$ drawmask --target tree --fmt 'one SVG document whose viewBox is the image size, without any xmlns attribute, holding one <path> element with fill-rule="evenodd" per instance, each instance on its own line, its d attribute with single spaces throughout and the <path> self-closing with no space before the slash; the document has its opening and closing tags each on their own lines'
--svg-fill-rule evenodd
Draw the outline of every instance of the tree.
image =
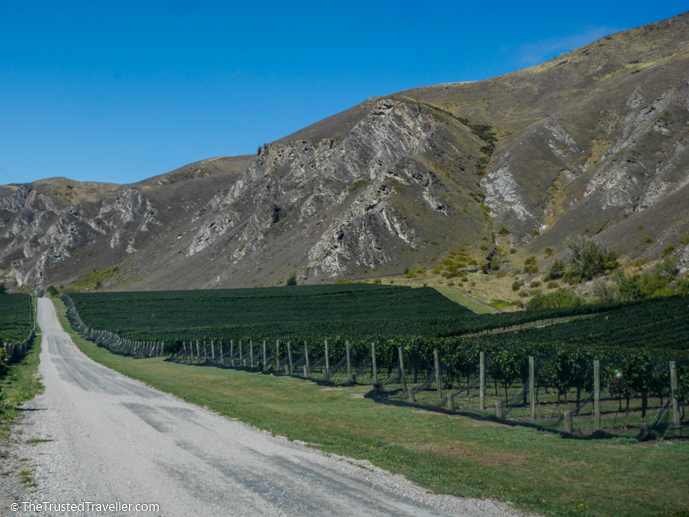
<svg viewBox="0 0 689 517">
<path fill-rule="evenodd" d="M 295 275 L 291 275 L 288 279 L 286 283 L 287 286 L 296 286 L 297 284 L 296 276 Z"/>
</svg>

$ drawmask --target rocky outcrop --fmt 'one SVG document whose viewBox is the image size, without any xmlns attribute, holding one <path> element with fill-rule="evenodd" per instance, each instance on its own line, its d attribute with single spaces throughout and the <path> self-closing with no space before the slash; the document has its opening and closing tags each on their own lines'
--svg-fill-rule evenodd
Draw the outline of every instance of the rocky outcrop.
<svg viewBox="0 0 689 517">
<path fill-rule="evenodd" d="M 531 254 L 548 247 L 558 250 L 567 236 L 587 233 L 630 258 L 655 260 L 663 253 L 672 253 L 682 271 L 687 269 L 686 243 L 689 231 L 689 15 L 614 35 L 528 70 L 474 83 L 449 84 L 420 88 L 369 101 L 260 148 L 254 157 L 211 158 L 135 185 L 108 187 L 59 179 L 0 188 L 0 266 L 22 283 L 41 286 L 72 281 L 85 271 L 118 265 L 122 281 L 113 287 L 151 289 L 225 287 L 277 284 L 294 274 L 302 282 L 330 281 L 340 278 L 361 278 L 371 271 L 381 274 L 399 274 L 407 267 L 436 264 L 445 252 L 463 248 L 471 258 L 482 262 L 505 252 L 505 246 L 526 247 Z"/>
</svg>

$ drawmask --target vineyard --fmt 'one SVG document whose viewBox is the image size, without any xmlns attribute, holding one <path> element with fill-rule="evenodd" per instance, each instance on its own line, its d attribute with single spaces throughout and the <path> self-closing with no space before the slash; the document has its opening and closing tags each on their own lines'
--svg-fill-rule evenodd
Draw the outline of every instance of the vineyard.
<svg viewBox="0 0 689 517">
<path fill-rule="evenodd" d="M 34 331 L 34 311 L 31 296 L 24 294 L 2 294 L 0 298 L 0 374 L 2 370 L 2 362 L 12 363 L 20 360 L 28 350 L 32 342 Z"/>
<path fill-rule="evenodd" d="M 436 335 L 444 330 L 448 332 L 459 318 L 471 314 L 468 310 L 452 302 L 433 289 L 368 285 L 364 283 L 332 286 L 304 286 L 252 289 L 164 292 L 77 294 L 71 296 L 84 322 L 91 328 L 106 329 L 133 340 L 164 340 L 171 344 L 191 339 L 247 339 L 304 338 L 321 339 L 339 334 L 354 335 L 365 338 L 383 335 Z"/>
<path fill-rule="evenodd" d="M 327 383 L 371 384 L 380 400 L 387 403 L 411 403 L 449 411 L 464 410 L 483 418 L 510 419 L 543 427 L 587 434 L 611 429 L 642 438 L 680 432 L 689 385 L 689 302 L 682 297 L 666 298 L 639 303 L 494 315 L 475 315 L 453 304 L 430 289 L 416 289 L 350 285 L 175 293 L 120 293 L 74 296 L 74 301 L 64 297 L 73 326 L 82 334 L 113 352 L 136 357 L 168 356 L 169 360 L 196 365 L 225 367 L 297 376 Z"/>
</svg>

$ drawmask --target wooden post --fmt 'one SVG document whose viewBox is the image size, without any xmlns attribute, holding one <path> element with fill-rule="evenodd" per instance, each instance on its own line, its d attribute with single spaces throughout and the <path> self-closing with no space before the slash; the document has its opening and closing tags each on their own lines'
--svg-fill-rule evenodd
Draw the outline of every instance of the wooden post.
<svg viewBox="0 0 689 517">
<path fill-rule="evenodd" d="M 372 375 L 373 379 L 374 389 L 378 389 L 378 379 L 376 359 L 376 350 L 375 343 L 372 343 L 371 347 L 372 361 Z"/>
<path fill-rule="evenodd" d="M 351 369 L 350 345 L 349 341 L 346 341 L 346 347 L 347 369 L 349 382 L 354 382 L 354 380 Z"/>
<path fill-rule="evenodd" d="M 204 363 L 207 362 L 208 359 L 206 346 L 206 342 L 204 340 L 204 348 L 203 346 L 204 352 Z"/>
<path fill-rule="evenodd" d="M 265 370 L 267 367 L 267 346 L 265 338 L 263 341 L 263 369 Z"/>
<path fill-rule="evenodd" d="M 325 343 L 325 380 L 328 381 L 330 376 L 330 366 L 329 353 L 328 342 L 326 338 Z"/>
<path fill-rule="evenodd" d="M 211 347 L 212 355 L 212 359 L 215 363 L 215 353 L 214 340 L 211 340 Z"/>
<path fill-rule="evenodd" d="M 446 394 L 447 402 L 447 409 L 450 410 L 454 410 L 454 398 L 451 392 L 449 392 Z"/>
<path fill-rule="evenodd" d="M 601 430 L 601 417 L 600 394 L 600 360 L 594 360 L 594 426 L 595 430 Z"/>
<path fill-rule="evenodd" d="M 200 361 L 200 353 L 199 340 L 196 340 L 197 360 L 197 365 Z"/>
<path fill-rule="evenodd" d="M 304 352 L 305 358 L 304 375 L 307 379 L 308 378 L 310 373 L 310 362 L 308 352 L 308 345 L 306 341 L 304 343 Z"/>
<path fill-rule="evenodd" d="M 495 401 L 495 412 L 496 416 L 499 420 L 503 418 L 503 404 L 501 399 L 499 399 Z"/>
<path fill-rule="evenodd" d="M 572 412 L 570 411 L 565 411 L 564 414 L 564 431 L 569 434 L 573 434 L 573 423 Z"/>
<path fill-rule="evenodd" d="M 219 342 L 220 348 L 220 361 L 223 365 L 224 363 L 224 354 L 223 345 L 223 341 L 221 341 Z"/>
<path fill-rule="evenodd" d="M 243 356 L 243 344 L 241 339 L 239 342 L 239 362 L 240 366 L 245 366 Z"/>
<path fill-rule="evenodd" d="M 253 344 L 253 340 L 250 340 L 250 367 L 253 368 L 254 366 L 254 361 Z"/>
<path fill-rule="evenodd" d="M 164 340 L 161 344 L 161 357 L 164 356 L 165 344 Z"/>
<path fill-rule="evenodd" d="M 407 392 L 407 388 L 405 376 L 404 363 L 403 348 L 401 345 L 398 349 L 399 362 L 400 374 L 400 380 L 403 392 Z"/>
<path fill-rule="evenodd" d="M 275 367 L 276 371 L 279 371 L 279 367 L 280 363 L 279 354 L 280 344 L 279 340 L 276 340 L 275 357 L 276 365 Z"/>
<path fill-rule="evenodd" d="M 288 373 L 291 374 L 293 373 L 293 363 L 291 347 L 291 344 L 288 340 L 287 347 L 288 351 L 289 371 Z"/>
<path fill-rule="evenodd" d="M 437 349 L 434 352 L 434 361 L 436 381 L 437 391 L 438 396 L 441 400 L 442 398 L 441 371 L 440 368 L 439 353 Z"/>
<path fill-rule="evenodd" d="M 231 359 L 231 366 L 233 367 L 235 366 L 234 351 L 234 342 L 232 339 L 230 343 L 231 347 L 230 355 Z"/>
<path fill-rule="evenodd" d="M 535 362 L 533 356 L 529 356 L 529 388 L 530 410 L 530 415 L 531 421 L 535 421 L 536 417 L 535 396 Z"/>
<path fill-rule="evenodd" d="M 412 387 L 408 385 L 408 389 L 407 389 L 409 401 L 411 403 L 415 403 L 416 401 L 414 391 Z"/>
<path fill-rule="evenodd" d="M 480 351 L 480 404 L 479 409 L 483 411 L 485 408 L 485 353 Z"/>
<path fill-rule="evenodd" d="M 673 418 L 675 429 L 674 433 L 676 437 L 682 437 L 681 422 L 681 415 L 679 409 L 679 402 L 676 395 L 678 388 L 678 381 L 676 365 L 676 361 L 670 361 L 670 371 L 671 389 L 673 416 Z"/>
</svg>

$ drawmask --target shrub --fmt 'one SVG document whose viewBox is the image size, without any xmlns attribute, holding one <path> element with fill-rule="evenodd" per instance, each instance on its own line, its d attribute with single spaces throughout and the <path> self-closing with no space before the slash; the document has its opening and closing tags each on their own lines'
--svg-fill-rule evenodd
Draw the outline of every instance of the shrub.
<svg viewBox="0 0 689 517">
<path fill-rule="evenodd" d="M 670 245 L 671 246 L 666 247 L 663 251 L 662 257 L 664 258 L 666 257 L 674 251 L 675 251 L 676 248 L 674 246 Z"/>
<path fill-rule="evenodd" d="M 562 290 L 551 293 L 535 295 L 527 304 L 527 309 L 531 310 L 538 309 L 548 309 L 579 306 L 583 303 L 582 299 L 571 291 L 567 290 Z"/>
<path fill-rule="evenodd" d="M 506 235 L 510 233 L 510 232 L 506 227 L 502 226 L 498 231 L 498 234 L 502 235 Z"/>
<path fill-rule="evenodd" d="M 557 258 L 552 264 L 547 274 L 544 278 L 545 281 L 551 280 L 555 280 L 563 277 L 565 273 L 565 265 L 563 261 Z"/>
<path fill-rule="evenodd" d="M 297 284 L 296 276 L 295 275 L 291 275 L 288 279 L 286 283 L 287 286 L 296 286 Z"/>
<path fill-rule="evenodd" d="M 516 280 L 512 285 L 512 291 L 513 291 L 517 292 L 524 284 L 524 282 L 520 280 Z"/>
<path fill-rule="evenodd" d="M 606 272 L 606 270 L 614 270 L 619 266 L 617 259 L 618 255 L 616 251 L 607 249 L 601 245 L 586 237 L 574 237 L 566 240 L 566 244 L 571 251 L 571 255 L 568 264 L 569 271 L 573 276 L 585 279 L 590 279 Z"/>
</svg>

